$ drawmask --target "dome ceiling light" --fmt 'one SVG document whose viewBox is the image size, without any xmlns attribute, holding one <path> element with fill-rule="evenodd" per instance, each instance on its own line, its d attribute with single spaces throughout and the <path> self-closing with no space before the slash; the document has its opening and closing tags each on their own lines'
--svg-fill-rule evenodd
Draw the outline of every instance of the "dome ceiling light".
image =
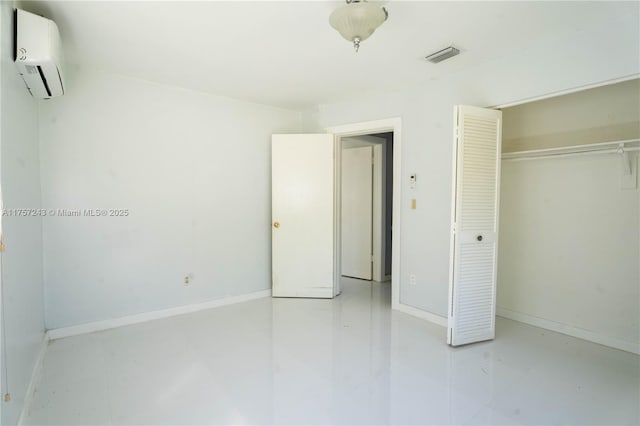
<svg viewBox="0 0 640 426">
<path fill-rule="evenodd" d="M 368 39 L 381 24 L 387 20 L 388 14 L 386 8 L 369 3 L 365 0 L 346 0 L 346 4 L 333 12 L 330 17 L 330 24 L 335 29 L 347 40 L 353 42 L 354 48 L 357 53 L 361 42 Z"/>
</svg>

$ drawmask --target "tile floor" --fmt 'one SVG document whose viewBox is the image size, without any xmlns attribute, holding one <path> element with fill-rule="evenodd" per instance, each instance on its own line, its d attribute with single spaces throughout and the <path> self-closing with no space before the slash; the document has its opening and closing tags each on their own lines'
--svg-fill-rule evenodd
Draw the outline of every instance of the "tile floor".
<svg viewBox="0 0 640 426">
<path fill-rule="evenodd" d="M 640 420 L 640 357 L 501 318 L 497 321 L 497 340 L 453 349 L 445 345 L 445 329 L 390 309 L 390 286 L 347 279 L 341 296 L 333 300 L 287 299 L 263 299 L 192 314 L 52 341 L 45 356 L 42 378 L 27 414 L 26 425 L 156 425 L 237 424 L 551 424 L 638 424 Z"/>
</svg>

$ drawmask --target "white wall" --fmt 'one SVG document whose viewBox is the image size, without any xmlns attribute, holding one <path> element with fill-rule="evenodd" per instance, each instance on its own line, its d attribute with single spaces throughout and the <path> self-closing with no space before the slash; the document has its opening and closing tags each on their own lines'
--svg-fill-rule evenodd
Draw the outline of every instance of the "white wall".
<svg viewBox="0 0 640 426">
<path fill-rule="evenodd" d="M 424 86 L 393 92 L 373 94 L 364 98 L 320 105 L 317 111 L 308 112 L 303 119 L 311 131 L 333 126 L 399 116 L 402 120 L 402 191 L 400 195 L 402 207 L 400 302 L 445 317 L 447 312 L 452 167 L 451 162 L 452 148 L 453 106 L 457 104 L 484 106 L 499 105 L 640 73 L 640 44 L 637 36 L 639 28 L 637 15 L 622 18 L 621 25 L 609 28 L 597 28 L 569 34 L 562 40 L 545 40 L 522 50 L 517 54 L 494 60 L 444 79 L 425 82 Z M 417 188 L 411 191 L 408 186 L 408 176 L 415 172 L 418 177 Z M 410 198 L 417 198 L 417 210 L 410 210 Z M 409 285 L 409 274 L 416 274 L 416 285 Z M 605 61 L 598 53 L 605 49 L 608 53 Z"/>
<path fill-rule="evenodd" d="M 6 358 L 2 356 L 2 393 L 9 391 L 11 395 L 11 402 L 2 402 L 2 425 L 15 425 L 24 404 L 25 395 L 44 335 L 42 255 L 42 223 L 39 217 L 14 217 L 6 216 L 2 218 L 6 251 L 2 255 L 2 274 L 4 323 L 6 334 Z M 23 208 L 39 208 L 41 204 L 38 141 L 38 118 L 37 103 L 29 94 L 13 63 L 13 2 L 0 2 L 1 22 L 1 95 L 2 109 L 0 149 L 1 157 L 0 169 L 4 209 Z M 9 377 L 4 373 L 5 362 Z"/>
<path fill-rule="evenodd" d="M 508 309 L 507 314 L 516 313 L 552 322 L 552 326 L 576 328 L 591 333 L 602 342 L 631 350 L 640 343 L 640 278 L 638 264 L 640 257 L 640 199 L 638 190 L 623 190 L 620 186 L 621 167 L 620 156 L 615 154 L 576 157 L 502 162 L 498 291 L 498 310 Z"/>
<path fill-rule="evenodd" d="M 43 206 L 53 209 L 117 208 L 130 210 L 129 217 L 47 217 L 44 221 L 44 245 L 47 328 L 56 328 L 249 293 L 271 288 L 270 237 L 271 233 L 270 152 L 270 134 L 300 131 L 300 113 L 242 102 L 96 71 L 74 68 L 64 97 L 40 105 Z M 191 280 L 187 287 L 183 281 L 188 274 Z"/>
</svg>

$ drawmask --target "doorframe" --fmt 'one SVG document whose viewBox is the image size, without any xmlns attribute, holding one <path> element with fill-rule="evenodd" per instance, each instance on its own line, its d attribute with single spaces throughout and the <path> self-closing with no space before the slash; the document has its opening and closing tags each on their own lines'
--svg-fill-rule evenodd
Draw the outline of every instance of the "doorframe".
<svg viewBox="0 0 640 426">
<path fill-rule="evenodd" d="M 343 137 L 358 136 L 389 132 L 393 132 L 393 183 L 392 206 L 392 276 L 391 280 L 392 304 L 392 309 L 400 309 L 400 252 L 401 216 L 401 117 L 340 125 L 326 128 L 325 132 L 334 134 L 334 238 L 334 296 L 341 292 L 340 284 L 341 266 L 341 223 L 340 219 L 341 207 L 341 158 L 342 144 L 341 140 Z"/>
<path fill-rule="evenodd" d="M 587 90 L 615 84 L 640 78 L 640 73 L 629 75 L 624 77 L 611 79 L 607 80 L 566 89 L 554 91 L 537 96 L 533 96 L 528 98 L 520 99 L 496 105 L 485 106 L 485 108 L 502 110 L 502 109 L 521 105 L 531 103 L 538 101 L 575 93 Z"/>
</svg>

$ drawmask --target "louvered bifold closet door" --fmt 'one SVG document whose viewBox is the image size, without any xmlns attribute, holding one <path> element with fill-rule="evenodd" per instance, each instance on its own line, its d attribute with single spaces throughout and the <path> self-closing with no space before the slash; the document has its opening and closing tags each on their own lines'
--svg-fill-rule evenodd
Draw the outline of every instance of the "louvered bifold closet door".
<svg viewBox="0 0 640 426">
<path fill-rule="evenodd" d="M 450 291 L 448 343 L 454 346 L 492 339 L 495 334 L 495 310 L 496 294 L 499 188 L 502 112 L 494 110 L 465 106 L 457 106 L 455 113 L 456 124 L 455 135 L 456 143 L 454 167 L 455 173 L 452 237 L 453 246 Z"/>
</svg>

